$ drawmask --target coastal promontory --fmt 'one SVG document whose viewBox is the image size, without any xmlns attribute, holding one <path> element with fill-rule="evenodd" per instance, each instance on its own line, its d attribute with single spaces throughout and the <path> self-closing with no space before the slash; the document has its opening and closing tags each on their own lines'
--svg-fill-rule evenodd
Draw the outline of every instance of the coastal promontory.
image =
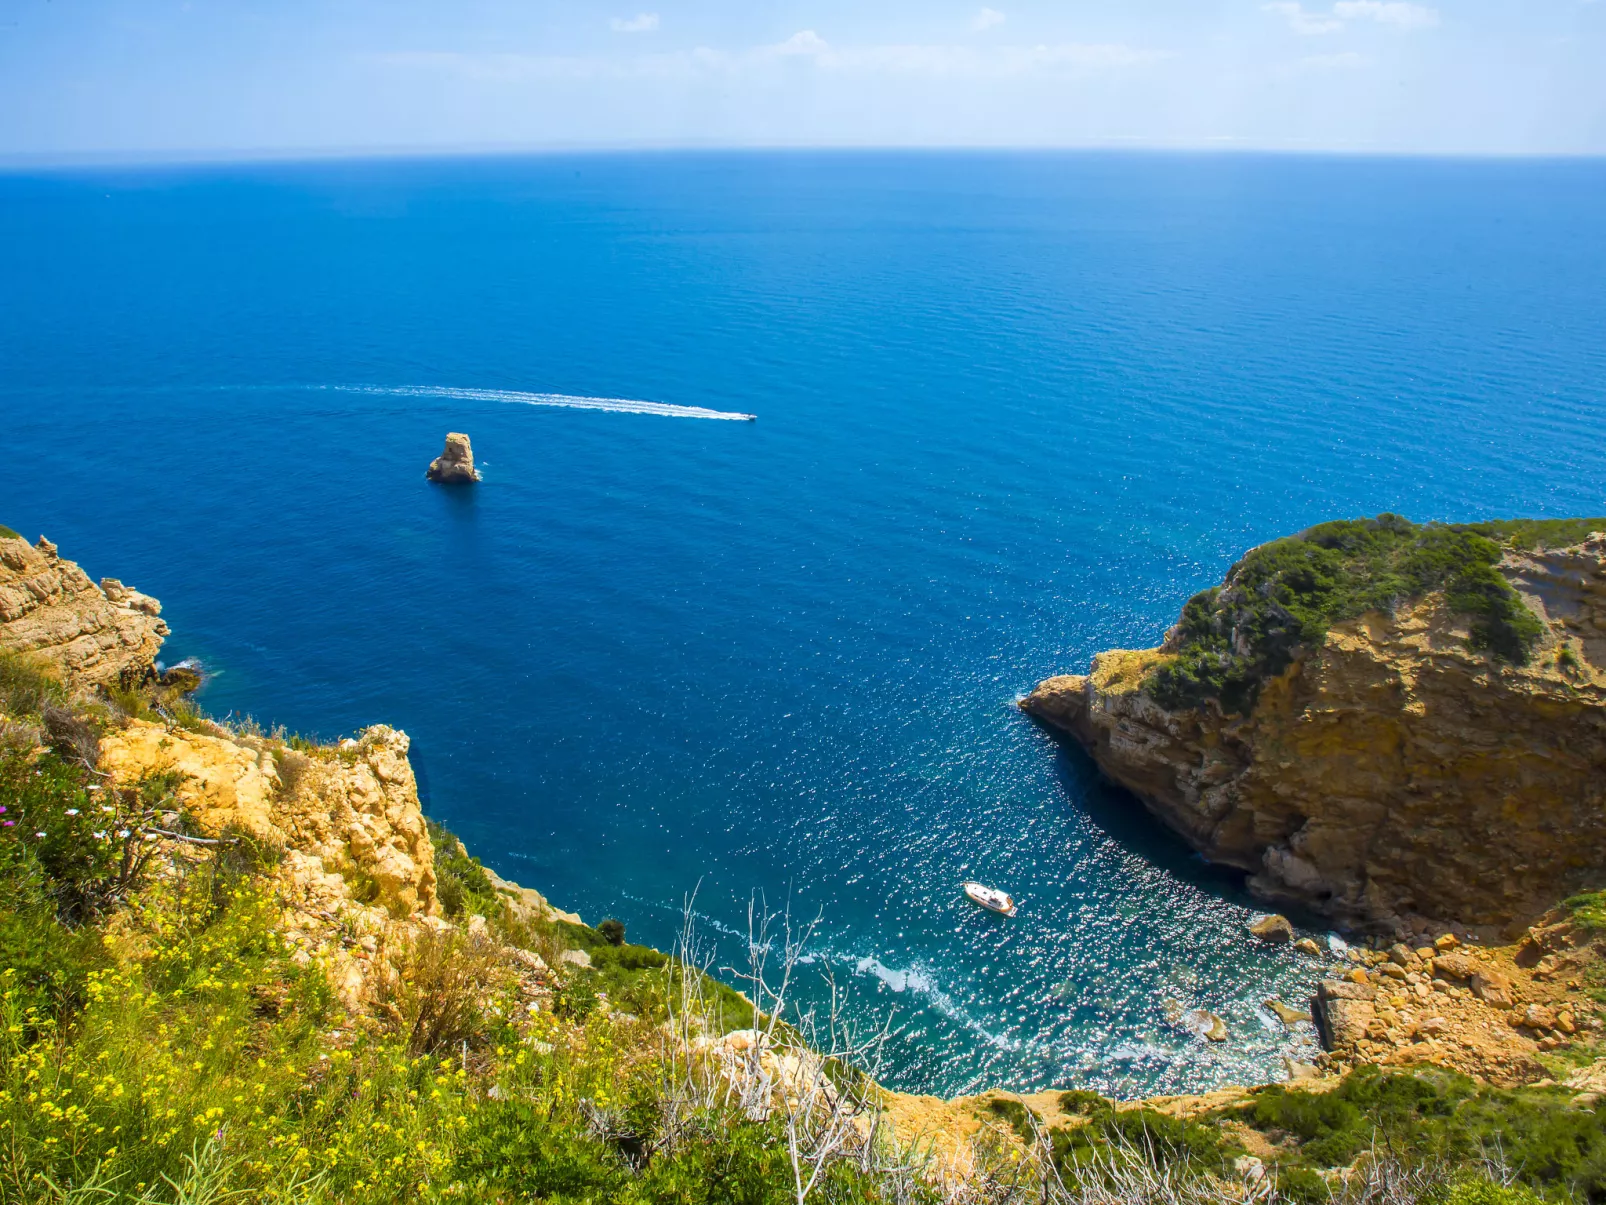
<svg viewBox="0 0 1606 1205">
<path fill-rule="evenodd" d="M 1419 525 L 1387 514 L 1374 519 L 1329 523 L 1251 550 L 1219 585 L 1194 596 L 1159 648 L 1101 652 L 1086 674 L 1049 678 L 1021 703 L 1026 712 L 1075 736 L 1105 773 L 1211 861 L 1243 869 L 1258 896 L 1323 914 L 1345 925 L 1402 935 L 1432 919 L 1516 934 L 1570 892 L 1596 888 L 1606 871 L 1606 534 L 1606 519 Z"/>
</svg>

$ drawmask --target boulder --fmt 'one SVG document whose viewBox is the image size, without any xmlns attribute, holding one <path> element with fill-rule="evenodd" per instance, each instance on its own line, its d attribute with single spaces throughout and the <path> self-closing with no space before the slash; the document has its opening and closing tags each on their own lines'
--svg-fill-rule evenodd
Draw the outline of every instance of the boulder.
<svg viewBox="0 0 1606 1205">
<path fill-rule="evenodd" d="M 1480 968 L 1471 978 L 1470 984 L 1473 994 L 1491 1007 L 1502 1009 L 1510 1008 L 1514 1002 L 1511 982 L 1506 976 L 1490 969 Z"/>
<path fill-rule="evenodd" d="M 1521 1018 L 1521 1024 L 1526 1027 L 1538 1030 L 1547 1030 L 1555 1027 L 1556 1018 L 1552 1010 L 1540 1004 L 1535 1003 L 1528 1006 Z"/>
<path fill-rule="evenodd" d="M 1314 1015 L 1318 1033 L 1325 1048 L 1329 1050 L 1341 1050 L 1350 1048 L 1366 1037 L 1368 1028 L 1376 1019 L 1374 1005 L 1369 1001 L 1336 996 L 1318 997 Z"/>
<path fill-rule="evenodd" d="M 1432 968 L 1435 978 L 1457 981 L 1468 981 L 1481 970 L 1480 964 L 1469 956 L 1458 953 L 1439 954 L 1433 959 Z"/>
<path fill-rule="evenodd" d="M 429 480 L 445 484 L 470 483 L 481 480 L 481 475 L 475 468 L 469 435 L 461 433 L 448 433 L 442 455 L 431 462 L 426 474 Z"/>
<path fill-rule="evenodd" d="M 1249 932 L 1260 940 L 1272 944 L 1289 944 L 1295 939 L 1295 932 L 1287 918 L 1279 914 L 1273 914 L 1249 925 Z"/>
<path fill-rule="evenodd" d="M 1375 999 L 1376 989 L 1369 985 L 1341 980 L 1326 979 L 1319 983 L 1317 995 L 1318 1000 L 1328 1000 L 1339 999 L 1370 1002 Z"/>
<path fill-rule="evenodd" d="M 1312 1080 L 1320 1077 L 1320 1070 L 1314 1065 L 1296 1060 L 1284 1054 L 1282 1060 L 1289 1081 L 1294 1082 Z"/>
<path fill-rule="evenodd" d="M 1294 948 L 1302 953 L 1316 957 L 1322 956 L 1323 952 L 1321 948 L 1312 938 L 1301 938 L 1294 942 Z"/>
</svg>

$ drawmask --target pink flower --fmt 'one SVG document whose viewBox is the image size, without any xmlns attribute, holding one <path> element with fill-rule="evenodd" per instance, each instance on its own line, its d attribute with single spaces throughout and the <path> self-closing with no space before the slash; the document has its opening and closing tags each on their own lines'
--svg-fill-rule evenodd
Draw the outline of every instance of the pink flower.
<svg viewBox="0 0 1606 1205">
<path fill-rule="evenodd" d="M 0 822 L 3 826 L 10 827 L 15 826 L 15 821 L 11 820 L 4 820 L 6 821 Z"/>
</svg>

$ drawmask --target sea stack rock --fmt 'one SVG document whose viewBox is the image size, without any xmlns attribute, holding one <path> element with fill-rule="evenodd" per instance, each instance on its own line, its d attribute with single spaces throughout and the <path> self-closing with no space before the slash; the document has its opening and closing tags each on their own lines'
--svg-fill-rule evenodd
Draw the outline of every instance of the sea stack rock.
<svg viewBox="0 0 1606 1205">
<path fill-rule="evenodd" d="M 468 483 L 478 481 L 482 478 L 475 468 L 469 436 L 462 433 L 447 433 L 443 454 L 431 462 L 426 474 L 429 480 L 444 483 Z"/>
</svg>

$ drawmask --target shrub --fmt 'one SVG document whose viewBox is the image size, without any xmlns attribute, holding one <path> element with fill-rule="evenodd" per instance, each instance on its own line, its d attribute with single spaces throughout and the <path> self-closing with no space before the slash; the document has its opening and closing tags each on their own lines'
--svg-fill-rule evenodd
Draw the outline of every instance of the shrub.
<svg viewBox="0 0 1606 1205">
<path fill-rule="evenodd" d="M 1022 1142 L 1030 1145 L 1035 1143 L 1037 1130 L 1035 1125 L 1036 1116 L 1024 1103 L 1011 1098 L 997 1097 L 988 1101 L 986 1106 L 987 1110 L 1007 1123 Z"/>
<path fill-rule="evenodd" d="M 40 872 L 44 892 L 53 900 L 58 918 L 69 927 L 99 918 L 129 897 L 141 884 L 156 845 L 145 839 L 144 832 L 172 802 L 173 776 L 151 776 L 128 788 L 86 783 L 87 771 L 49 752 L 35 757 L 13 750 L 0 750 L 0 810 L 0 861 L 15 865 L 31 862 Z"/>
<path fill-rule="evenodd" d="M 1216 1126 L 1178 1119 L 1148 1108 L 1097 1113 L 1091 1123 L 1068 1129 L 1057 1128 L 1050 1132 L 1051 1156 L 1061 1175 L 1071 1180 L 1082 1170 L 1108 1157 L 1113 1148 L 1157 1165 L 1176 1165 L 1192 1174 L 1222 1174 L 1241 1148 Z"/>
<path fill-rule="evenodd" d="M 1297 1145 L 1283 1150 L 1281 1171 L 1342 1167 L 1368 1149 L 1385 1149 L 1417 1166 L 1479 1167 L 1490 1152 L 1498 1151 L 1525 1184 L 1545 1192 L 1559 1191 L 1580 1200 L 1599 1200 L 1606 1195 L 1606 1130 L 1593 1114 L 1568 1108 L 1569 1089 L 1507 1091 L 1480 1086 L 1462 1076 L 1443 1071 L 1407 1073 L 1364 1067 L 1351 1072 L 1339 1086 L 1324 1094 L 1275 1086 L 1259 1092 L 1253 1102 L 1234 1110 L 1242 1121 L 1272 1136 L 1292 1136 Z"/>
<path fill-rule="evenodd" d="M 74 761 L 92 771 L 99 763 L 99 731 L 86 719 L 64 708 L 53 706 L 46 706 L 41 716 L 50 747 L 60 756 L 69 761 Z"/>
<path fill-rule="evenodd" d="M 607 942 L 614 947 L 618 947 L 624 944 L 626 929 L 622 922 L 614 918 L 605 918 L 596 927 L 598 934 Z"/>
<path fill-rule="evenodd" d="M 1511 663 L 1525 663 L 1544 628 L 1496 568 L 1503 553 L 1502 544 L 1468 525 L 1416 525 L 1396 515 L 1383 514 L 1374 519 L 1332 522 L 1256 548 L 1231 568 L 1224 584 L 1199 593 L 1187 603 L 1168 649 L 1176 655 L 1155 668 L 1144 686 L 1157 701 L 1169 708 L 1196 707 L 1213 698 L 1229 713 L 1251 709 L 1263 682 L 1284 672 L 1301 650 L 1320 642 L 1331 624 L 1373 611 L 1391 612 L 1403 601 L 1443 589 L 1449 608 L 1469 619 L 1469 646 Z"/>
<path fill-rule="evenodd" d="M 505 909 L 504 901 L 497 892 L 478 858 L 471 857 L 457 837 L 436 821 L 426 819 L 426 825 L 434 851 L 438 898 L 448 917 L 456 918 L 469 914 L 485 915 L 488 920 L 497 920 Z"/>
<path fill-rule="evenodd" d="M 503 974 L 492 943 L 453 931 L 441 932 L 427 929 L 420 932 L 397 967 L 397 980 L 390 985 L 386 1007 L 411 1054 L 420 1057 L 482 1044 L 493 1027 L 485 1005 L 502 985 Z"/>
<path fill-rule="evenodd" d="M 1112 1109 L 1114 1104 L 1096 1092 L 1080 1089 L 1074 1089 L 1060 1094 L 1058 1101 L 1060 1109 L 1068 1115 L 1086 1116 Z"/>
</svg>

